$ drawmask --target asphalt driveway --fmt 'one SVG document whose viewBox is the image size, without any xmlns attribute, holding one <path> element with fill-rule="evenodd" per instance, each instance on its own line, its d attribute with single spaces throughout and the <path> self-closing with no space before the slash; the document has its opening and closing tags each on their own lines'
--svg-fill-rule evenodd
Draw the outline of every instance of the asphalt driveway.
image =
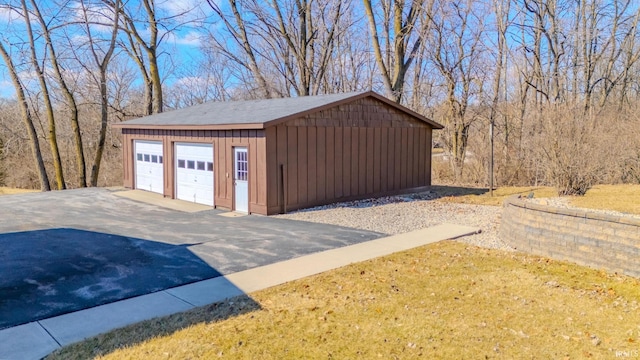
<svg viewBox="0 0 640 360">
<path fill-rule="evenodd" d="M 248 269 L 321 251 L 379 238 L 382 234 L 354 229 L 258 216 L 230 217 L 218 216 L 224 211 L 216 210 L 187 213 L 167 209 L 116 196 L 112 190 L 101 188 L 90 188 L 55 192 L 0 196 L 0 329 L 69 312 L 192 282 Z"/>
</svg>

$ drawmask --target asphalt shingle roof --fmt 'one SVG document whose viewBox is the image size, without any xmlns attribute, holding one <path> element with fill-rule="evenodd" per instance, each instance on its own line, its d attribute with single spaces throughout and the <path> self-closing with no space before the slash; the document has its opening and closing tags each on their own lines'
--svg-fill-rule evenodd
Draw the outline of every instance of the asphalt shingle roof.
<svg viewBox="0 0 640 360">
<path fill-rule="evenodd" d="M 235 124 L 248 124 L 263 123 L 273 120 L 293 115 L 355 96 L 363 93 L 344 93 L 327 95 L 257 100 L 214 102 L 209 102 L 177 110 L 170 111 L 127 121 L 121 124 L 142 125 L 212 125 Z"/>
<path fill-rule="evenodd" d="M 174 127 L 186 126 L 190 127 L 227 125 L 234 126 L 253 124 L 263 124 L 279 119 L 288 118 L 292 116 L 353 98 L 363 97 L 367 95 L 383 98 L 372 92 L 352 92 L 348 93 L 271 99 L 217 102 L 209 102 L 185 108 L 152 115 L 114 124 L 115 127 L 154 126 L 169 126 Z M 431 124 L 440 129 L 440 125 L 415 113 L 420 118 Z"/>
</svg>

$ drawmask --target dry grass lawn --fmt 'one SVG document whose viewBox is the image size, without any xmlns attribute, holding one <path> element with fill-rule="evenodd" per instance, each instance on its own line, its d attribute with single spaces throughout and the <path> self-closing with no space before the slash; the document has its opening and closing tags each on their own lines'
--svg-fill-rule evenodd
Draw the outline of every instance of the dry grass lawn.
<svg viewBox="0 0 640 360">
<path fill-rule="evenodd" d="M 4 187 L 0 187 L 0 195 L 8 195 L 33 192 L 37 192 L 40 190 L 23 189 Z"/>
<path fill-rule="evenodd" d="M 603 185 L 595 186 L 588 190 L 584 197 L 571 197 L 571 204 L 580 207 L 594 209 L 607 209 L 629 213 L 640 214 L 640 185 L 633 185 L 626 184 L 622 185 Z"/>
<path fill-rule="evenodd" d="M 467 189 L 461 188 L 457 191 L 449 190 L 457 188 L 445 186 L 434 186 L 434 191 L 442 196 L 440 200 L 443 201 L 479 205 L 491 205 L 498 206 L 502 205 L 505 199 L 511 196 L 515 196 L 519 195 L 526 196 L 533 192 L 535 198 L 557 196 L 555 189 L 551 187 L 502 187 L 495 189 L 492 197 L 487 189 Z"/>
<path fill-rule="evenodd" d="M 569 203 L 574 206 L 583 208 L 615 210 L 616 211 L 636 214 L 640 214 L 640 185 L 626 184 L 619 185 L 599 185 L 592 188 L 583 196 L 573 196 L 569 197 Z M 440 200 L 443 201 L 472 204 L 481 205 L 502 205 L 503 201 L 508 197 L 518 195 L 526 196 L 533 192 L 535 198 L 541 198 L 556 197 L 557 193 L 555 189 L 551 187 L 501 187 L 494 190 L 494 197 L 490 196 L 488 190 L 484 189 L 470 189 L 440 186 L 435 186 L 434 190 L 442 196 Z"/>
<path fill-rule="evenodd" d="M 165 318 L 148 321 L 106 334 L 63 349 L 49 358 L 54 359 L 84 359 L 96 357 L 103 359 L 300 359 L 448 358 L 467 359 L 493 358 L 510 359 L 530 358 L 543 359 L 614 358 L 618 355 L 635 355 L 640 347 L 640 280 L 534 256 L 479 248 L 452 241 L 446 241 L 353 265 L 258 292 L 233 300 Z"/>
</svg>

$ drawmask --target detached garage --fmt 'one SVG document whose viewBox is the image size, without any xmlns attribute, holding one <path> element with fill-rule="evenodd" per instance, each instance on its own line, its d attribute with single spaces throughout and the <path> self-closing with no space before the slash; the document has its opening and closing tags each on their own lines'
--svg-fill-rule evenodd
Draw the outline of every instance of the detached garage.
<svg viewBox="0 0 640 360">
<path fill-rule="evenodd" d="M 423 190 L 431 184 L 431 142 L 433 129 L 442 129 L 441 125 L 387 99 L 373 92 L 365 92 L 278 99 L 207 103 L 115 124 L 123 133 L 124 187 L 157 192 L 169 197 L 242 212 L 269 215 L 328 203 Z"/>
</svg>

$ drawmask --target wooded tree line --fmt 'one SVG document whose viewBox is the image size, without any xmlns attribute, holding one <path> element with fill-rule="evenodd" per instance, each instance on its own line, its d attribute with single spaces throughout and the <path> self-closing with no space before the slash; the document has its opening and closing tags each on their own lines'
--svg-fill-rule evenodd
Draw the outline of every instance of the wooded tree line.
<svg viewBox="0 0 640 360">
<path fill-rule="evenodd" d="M 557 185 L 562 193 L 580 193 L 597 182 L 640 182 L 640 119 L 634 110 L 640 98 L 640 8 L 634 0 L 464 0 L 460 1 L 420 0 L 218 0 L 199 1 L 145 0 L 11 0 L 0 6 L 0 51 L 6 76 L 16 95 L 0 101 L 0 185 L 62 189 L 76 187 L 119 184 L 121 180 L 119 137 L 111 133 L 108 123 L 210 101 L 301 96 L 372 89 L 445 125 L 445 130 L 435 133 L 434 145 L 443 151 L 433 162 L 436 180 L 487 185 L 492 127 L 494 135 L 496 184 L 500 185 L 541 184 Z"/>
</svg>

